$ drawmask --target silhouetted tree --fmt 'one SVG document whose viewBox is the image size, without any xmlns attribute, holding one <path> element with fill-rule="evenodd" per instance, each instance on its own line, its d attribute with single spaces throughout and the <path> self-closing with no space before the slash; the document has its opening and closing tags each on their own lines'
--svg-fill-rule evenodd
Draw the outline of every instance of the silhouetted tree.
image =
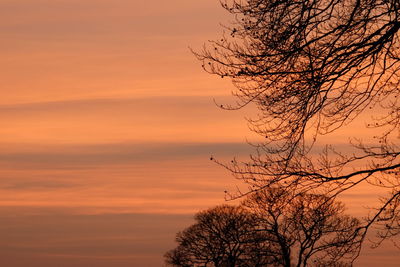
<svg viewBox="0 0 400 267">
<path fill-rule="evenodd" d="M 257 0 L 221 0 L 222 6 L 235 17 L 234 23 L 226 28 L 226 32 L 220 40 L 212 41 L 201 51 L 194 54 L 203 62 L 203 68 L 210 73 L 231 78 L 235 86 L 234 94 L 238 100 L 235 105 L 221 107 L 228 109 L 240 108 L 252 102 L 258 107 L 259 116 L 250 120 L 251 129 L 263 136 L 265 141 L 257 145 L 257 151 L 246 164 L 235 161 L 230 164 L 219 163 L 227 168 L 238 178 L 249 184 L 250 191 L 256 191 L 277 183 L 296 188 L 300 192 L 328 186 L 331 193 L 338 194 L 361 183 L 368 183 L 388 189 L 389 193 L 375 213 L 369 217 L 365 230 L 374 222 L 382 222 L 381 236 L 392 236 L 398 233 L 400 193 L 400 148 L 398 144 L 400 128 L 400 71 L 400 17 L 400 0 L 307 0 L 303 1 Z M 367 142 L 354 138 L 350 140 L 350 148 L 342 149 L 320 141 L 322 136 L 331 134 L 352 122 L 362 114 L 375 114 L 366 125 L 372 136 Z M 242 196 L 247 192 L 240 192 L 230 197 Z"/>
<path fill-rule="evenodd" d="M 228 267 L 235 266 L 264 266 L 271 263 L 268 256 L 269 248 L 270 244 L 262 242 L 263 237 L 263 233 L 256 231 L 257 225 L 256 217 L 245 209 L 241 207 L 222 205 L 211 209 L 200 212 L 195 215 L 196 223 L 176 235 L 176 240 L 179 246 L 165 254 L 166 263 L 173 266 L 224 266 Z"/>
<path fill-rule="evenodd" d="M 242 206 L 235 207 L 226 205 L 217 207 L 198 213 L 195 217 L 196 223 L 183 231 L 178 233 L 176 239 L 178 247 L 168 252 L 165 256 L 167 264 L 174 266 L 246 266 L 250 267 L 261 266 L 349 266 L 358 253 L 360 247 L 362 236 L 359 230 L 359 220 L 343 214 L 344 205 L 326 196 L 309 194 L 294 195 L 282 188 L 276 188 L 265 191 L 260 191 L 247 197 Z"/>
<path fill-rule="evenodd" d="M 319 194 L 295 194 L 282 188 L 270 188 L 251 195 L 244 201 L 243 205 L 249 208 L 258 217 L 260 231 L 264 231 L 269 238 L 264 242 L 269 242 L 275 250 L 272 254 L 281 256 L 279 262 L 281 266 L 350 266 L 357 255 L 361 246 L 362 234 L 359 221 L 354 218 L 344 214 L 344 205 L 325 195 Z"/>
</svg>

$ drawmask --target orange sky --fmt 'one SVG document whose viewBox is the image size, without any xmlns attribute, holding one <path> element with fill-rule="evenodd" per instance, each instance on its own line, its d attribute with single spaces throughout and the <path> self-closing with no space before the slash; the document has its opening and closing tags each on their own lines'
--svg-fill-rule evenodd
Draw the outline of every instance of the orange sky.
<svg viewBox="0 0 400 267">
<path fill-rule="evenodd" d="M 174 234 L 190 223 L 193 212 L 223 202 L 223 191 L 234 187 L 236 183 L 227 172 L 209 161 L 210 154 L 226 160 L 236 155 L 248 155 L 251 150 L 244 142 L 255 137 L 248 130 L 243 116 L 253 112 L 249 110 L 227 112 L 217 108 L 213 101 L 231 102 L 229 81 L 210 76 L 204 72 L 187 47 L 200 48 L 205 40 L 217 38 L 221 33 L 220 22 L 230 21 L 216 0 L 189 1 L 185 0 L 156 1 L 117 0 L 0 0 L 1 32 L 0 39 L 1 73 L 0 123 L 0 234 L 0 257 L 4 266 L 116 266 L 162 266 L 162 254 L 173 246 Z M 358 195 L 352 203 L 363 202 L 363 196 Z M 337 136 L 336 142 L 346 142 Z"/>
</svg>

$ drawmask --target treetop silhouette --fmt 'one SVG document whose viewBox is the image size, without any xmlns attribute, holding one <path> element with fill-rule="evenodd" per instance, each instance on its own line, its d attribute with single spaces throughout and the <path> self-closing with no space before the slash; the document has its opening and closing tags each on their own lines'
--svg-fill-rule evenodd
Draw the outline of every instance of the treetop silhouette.
<svg viewBox="0 0 400 267">
<path fill-rule="evenodd" d="M 260 191 L 247 197 L 240 206 L 221 205 L 195 214 L 195 223 L 176 235 L 178 246 L 165 254 L 166 264 L 173 266 L 225 266 L 229 267 L 238 266 L 246 267 L 269 266 L 350 266 L 358 254 L 363 237 L 360 226 L 360 222 L 356 219 L 344 214 L 344 205 L 324 195 L 308 194 L 295 195 L 283 188 L 275 188 L 267 190 Z"/>
</svg>

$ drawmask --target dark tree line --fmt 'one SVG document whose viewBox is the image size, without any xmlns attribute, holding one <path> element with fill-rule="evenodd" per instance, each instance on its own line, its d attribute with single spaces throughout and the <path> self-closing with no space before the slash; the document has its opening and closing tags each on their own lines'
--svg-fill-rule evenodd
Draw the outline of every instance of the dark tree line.
<svg viewBox="0 0 400 267">
<path fill-rule="evenodd" d="M 400 20 L 400 0 L 287 0 L 221 0 L 222 6 L 234 16 L 234 22 L 226 28 L 222 38 L 206 44 L 202 51 L 194 52 L 207 72 L 232 79 L 235 88 L 233 93 L 237 98 L 237 104 L 221 106 L 227 109 L 236 109 L 254 103 L 259 111 L 259 116 L 250 120 L 251 129 L 261 135 L 264 141 L 257 144 L 257 152 L 252 155 L 249 162 L 219 163 L 249 185 L 249 190 L 230 196 L 234 198 L 280 184 L 300 194 L 317 190 L 328 190 L 332 197 L 366 182 L 387 189 L 387 195 L 382 199 L 381 204 L 363 225 L 365 234 L 372 224 L 380 228 L 379 236 L 384 239 L 400 234 L 400 149 L 399 145 L 400 131 L 400 42 L 399 38 Z M 349 148 L 343 150 L 333 145 L 321 142 L 323 136 L 329 136 L 360 118 L 363 113 L 370 118 L 366 123 L 364 132 L 371 132 L 371 138 L 364 140 L 357 138 L 357 133 L 350 139 Z"/>
<path fill-rule="evenodd" d="M 228 267 L 241 266 L 251 267 L 264 266 L 350 266 L 357 255 L 362 237 L 357 219 L 344 214 L 344 208 L 343 204 L 323 195 L 313 194 L 295 194 L 282 188 L 274 188 L 267 191 L 260 191 L 246 198 L 240 206 L 221 205 L 195 214 L 195 223 L 176 235 L 178 246 L 165 255 L 167 265 L 175 266 L 224 266 Z"/>
</svg>

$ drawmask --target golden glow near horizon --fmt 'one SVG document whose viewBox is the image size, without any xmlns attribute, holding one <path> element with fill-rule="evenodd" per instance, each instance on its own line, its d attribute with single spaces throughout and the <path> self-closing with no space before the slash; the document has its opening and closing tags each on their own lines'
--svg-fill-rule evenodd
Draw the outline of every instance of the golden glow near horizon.
<svg viewBox="0 0 400 267">
<path fill-rule="evenodd" d="M 188 48 L 200 49 L 204 41 L 216 38 L 221 34 L 220 22 L 228 22 L 229 18 L 216 0 L 189 1 L 183 0 L 157 1 L 119 0 L 0 0 L 1 31 L 0 128 L 0 234 L 0 257 L 4 266 L 70 266 L 162 266 L 162 254 L 172 246 L 175 233 L 190 222 L 193 212 L 224 202 L 224 189 L 234 189 L 237 183 L 226 170 L 209 161 L 210 154 L 227 161 L 235 156 L 246 156 L 252 151 L 245 141 L 254 139 L 255 135 L 248 130 L 244 116 L 255 112 L 250 108 L 240 111 L 223 111 L 216 106 L 213 99 L 220 103 L 235 101 L 230 95 L 230 81 L 205 74 Z M 336 142 L 347 141 L 337 137 Z"/>
</svg>

